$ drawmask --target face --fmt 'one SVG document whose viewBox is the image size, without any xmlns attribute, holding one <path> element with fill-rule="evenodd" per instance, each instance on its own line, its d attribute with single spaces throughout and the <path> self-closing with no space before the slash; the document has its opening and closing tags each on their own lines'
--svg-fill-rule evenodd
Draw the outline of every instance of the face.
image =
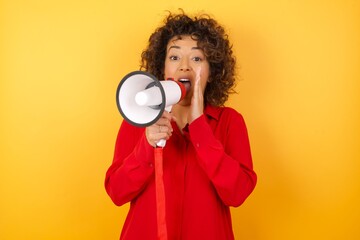
<svg viewBox="0 0 360 240">
<path fill-rule="evenodd" d="M 197 46 L 197 41 L 193 39 L 189 36 L 181 36 L 181 39 L 177 36 L 169 40 L 167 47 L 167 52 L 165 62 L 165 69 L 164 71 L 165 79 L 172 78 L 178 81 L 188 81 L 190 85 L 190 89 L 187 94 L 184 100 L 183 100 L 178 104 L 185 105 L 190 105 L 196 78 L 196 72 L 200 70 L 200 80 L 201 90 L 203 94 L 205 90 L 209 76 L 209 64 L 202 49 Z"/>
</svg>

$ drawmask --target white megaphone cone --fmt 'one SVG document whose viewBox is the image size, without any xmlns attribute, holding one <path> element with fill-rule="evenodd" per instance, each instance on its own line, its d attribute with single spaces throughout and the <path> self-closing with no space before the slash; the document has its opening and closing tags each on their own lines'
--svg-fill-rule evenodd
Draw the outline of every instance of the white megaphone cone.
<svg viewBox="0 0 360 240">
<path fill-rule="evenodd" d="M 126 121 L 135 126 L 144 127 L 154 124 L 162 115 L 165 110 L 170 111 L 171 106 L 175 104 L 184 98 L 186 94 L 186 89 L 183 84 L 172 80 L 159 81 L 152 75 L 146 72 L 140 71 L 135 71 L 126 75 L 121 81 L 117 89 L 116 99 L 118 108 L 119 111 Z"/>
</svg>

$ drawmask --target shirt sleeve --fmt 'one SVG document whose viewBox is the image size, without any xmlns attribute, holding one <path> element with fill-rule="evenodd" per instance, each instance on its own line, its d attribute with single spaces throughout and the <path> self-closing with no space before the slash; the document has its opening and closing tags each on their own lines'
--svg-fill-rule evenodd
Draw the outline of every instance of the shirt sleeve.
<svg viewBox="0 0 360 240">
<path fill-rule="evenodd" d="M 249 140 L 245 123 L 241 115 L 234 110 L 221 113 L 217 128 L 212 130 L 204 114 L 191 123 L 189 127 L 190 138 L 197 153 L 197 158 L 201 166 L 214 186 L 219 196 L 225 205 L 230 206 L 237 206 L 241 205 L 254 189 L 257 181 L 257 177 L 253 169 Z"/>
<path fill-rule="evenodd" d="M 146 186 L 154 172 L 154 151 L 152 146 L 148 143 L 143 129 L 132 126 L 125 121 L 123 121 L 117 137 L 113 162 L 106 173 L 105 182 L 105 188 L 108 194 L 114 203 L 119 206 L 124 204 L 130 201 L 138 195 Z"/>
</svg>

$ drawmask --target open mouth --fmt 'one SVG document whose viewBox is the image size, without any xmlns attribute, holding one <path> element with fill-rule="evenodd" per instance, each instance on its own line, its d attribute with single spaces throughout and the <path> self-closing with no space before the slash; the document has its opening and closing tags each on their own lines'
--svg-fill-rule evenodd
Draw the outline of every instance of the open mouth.
<svg viewBox="0 0 360 240">
<path fill-rule="evenodd" d="M 179 79 L 179 82 L 183 84 L 185 87 L 186 91 L 189 91 L 191 87 L 191 83 L 189 79 Z"/>
</svg>

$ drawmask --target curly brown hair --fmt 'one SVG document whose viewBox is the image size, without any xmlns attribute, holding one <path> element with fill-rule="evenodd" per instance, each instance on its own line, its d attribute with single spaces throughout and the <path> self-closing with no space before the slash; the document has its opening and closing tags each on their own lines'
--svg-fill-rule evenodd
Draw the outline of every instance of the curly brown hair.
<svg viewBox="0 0 360 240">
<path fill-rule="evenodd" d="M 232 46 L 229 41 L 228 36 L 225 32 L 224 28 L 208 15 L 203 14 L 192 18 L 187 15 L 183 11 L 179 14 L 172 14 L 171 11 L 164 21 L 164 25 L 156 29 L 154 33 L 150 36 L 147 48 L 142 52 L 141 59 L 141 70 L 145 70 L 149 72 L 159 79 L 163 79 L 166 54 L 166 48 L 169 40 L 176 36 L 181 36 L 188 35 L 197 41 L 199 47 L 202 48 L 210 66 L 210 76 L 205 90 L 204 97 L 205 104 L 209 104 L 215 106 L 223 106 L 230 94 L 234 92 L 235 82 L 235 70 L 236 60 L 233 55 Z"/>
</svg>

